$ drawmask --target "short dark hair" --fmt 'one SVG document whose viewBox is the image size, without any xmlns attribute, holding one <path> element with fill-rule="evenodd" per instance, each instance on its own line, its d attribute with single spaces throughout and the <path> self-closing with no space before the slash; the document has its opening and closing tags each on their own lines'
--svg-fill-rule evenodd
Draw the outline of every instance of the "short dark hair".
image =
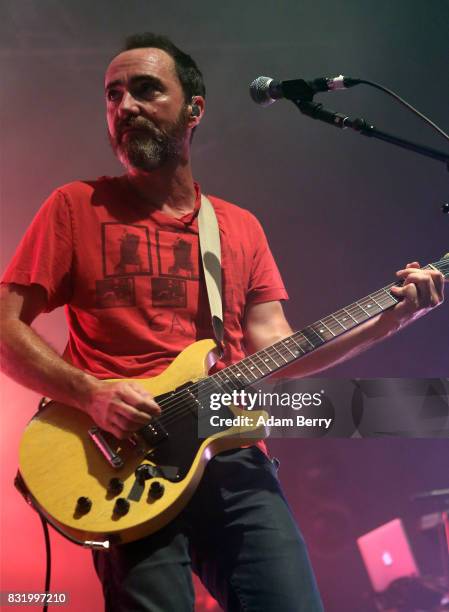
<svg viewBox="0 0 449 612">
<path fill-rule="evenodd" d="M 139 48 L 157 48 L 163 50 L 173 58 L 177 75 L 183 90 L 186 103 L 190 104 L 193 96 L 200 96 L 205 97 L 206 92 L 204 83 L 203 76 L 196 63 L 191 57 L 180 49 L 166 36 L 157 34 L 150 32 L 144 32 L 131 35 L 126 38 L 124 47 L 121 52 Z"/>
</svg>

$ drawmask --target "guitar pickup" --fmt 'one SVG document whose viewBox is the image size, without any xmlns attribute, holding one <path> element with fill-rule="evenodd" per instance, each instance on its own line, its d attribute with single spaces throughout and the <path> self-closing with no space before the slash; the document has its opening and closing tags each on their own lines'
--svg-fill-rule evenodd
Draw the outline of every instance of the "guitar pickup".
<svg viewBox="0 0 449 612">
<path fill-rule="evenodd" d="M 155 446 L 168 437 L 168 433 L 158 419 L 153 417 L 150 423 L 138 431 L 139 435 L 144 439 L 146 443 L 153 447 Z"/>
<path fill-rule="evenodd" d="M 113 450 L 107 441 L 101 429 L 97 427 L 93 427 L 88 430 L 88 434 L 95 444 L 99 450 L 108 462 L 114 469 L 119 469 L 124 466 L 124 462 L 120 455 Z"/>
</svg>

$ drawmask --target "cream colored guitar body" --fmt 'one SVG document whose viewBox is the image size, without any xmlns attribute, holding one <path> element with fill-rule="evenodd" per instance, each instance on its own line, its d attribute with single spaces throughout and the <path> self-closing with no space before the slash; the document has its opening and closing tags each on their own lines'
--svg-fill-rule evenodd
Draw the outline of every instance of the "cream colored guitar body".
<svg viewBox="0 0 449 612">
<path fill-rule="evenodd" d="M 28 425 L 21 440 L 19 458 L 20 472 L 28 499 L 62 534 L 78 543 L 88 545 L 93 542 L 124 543 L 149 535 L 169 523 L 185 506 L 197 487 L 208 461 L 219 452 L 248 444 L 266 436 L 265 428 L 249 427 L 232 427 L 200 440 L 191 411 L 186 410 L 184 419 L 178 419 L 175 428 L 165 427 L 168 436 L 154 444 L 138 436 L 132 444 L 130 440 L 120 441 L 101 431 L 99 443 L 95 443 L 95 424 L 88 416 L 76 409 L 51 401 Z M 206 377 L 216 345 L 213 340 L 202 340 L 186 348 L 161 375 L 137 381 L 156 397 L 172 392 L 187 383 L 194 383 Z M 109 453 L 121 460 L 121 467 L 113 467 L 99 447 L 106 442 Z M 232 417 L 249 413 L 231 406 Z M 263 412 L 255 410 L 252 414 L 255 424 L 259 416 L 268 416 Z M 164 464 L 159 471 L 158 457 Z M 185 444 L 187 450 L 181 452 L 180 447 Z"/>
</svg>

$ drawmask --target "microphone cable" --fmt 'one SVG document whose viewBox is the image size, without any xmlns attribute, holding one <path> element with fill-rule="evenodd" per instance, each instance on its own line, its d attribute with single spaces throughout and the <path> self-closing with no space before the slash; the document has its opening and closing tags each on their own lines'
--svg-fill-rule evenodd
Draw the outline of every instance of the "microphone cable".
<svg viewBox="0 0 449 612">
<path fill-rule="evenodd" d="M 442 136 L 449 141 L 449 135 L 443 131 L 443 130 L 427 117 L 393 91 L 382 85 L 373 81 L 368 80 L 364 79 L 351 79 L 351 85 L 361 84 L 365 84 L 380 90 L 388 94 L 405 107 L 412 112 L 429 125 Z"/>
</svg>

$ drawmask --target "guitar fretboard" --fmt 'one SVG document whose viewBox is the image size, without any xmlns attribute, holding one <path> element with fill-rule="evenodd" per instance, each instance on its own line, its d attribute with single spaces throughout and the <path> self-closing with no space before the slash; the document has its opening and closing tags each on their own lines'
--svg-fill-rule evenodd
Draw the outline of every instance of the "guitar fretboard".
<svg viewBox="0 0 449 612">
<path fill-rule="evenodd" d="M 220 393 L 229 393 L 235 390 L 241 390 L 254 383 L 287 366 L 293 362 L 353 328 L 394 306 L 398 301 L 390 292 L 391 287 L 400 285 L 398 281 L 372 293 L 366 297 L 353 303 L 273 344 L 210 376 L 206 380 L 213 381 Z M 449 274 L 449 256 L 425 267 L 439 270 L 447 278 Z"/>
</svg>

